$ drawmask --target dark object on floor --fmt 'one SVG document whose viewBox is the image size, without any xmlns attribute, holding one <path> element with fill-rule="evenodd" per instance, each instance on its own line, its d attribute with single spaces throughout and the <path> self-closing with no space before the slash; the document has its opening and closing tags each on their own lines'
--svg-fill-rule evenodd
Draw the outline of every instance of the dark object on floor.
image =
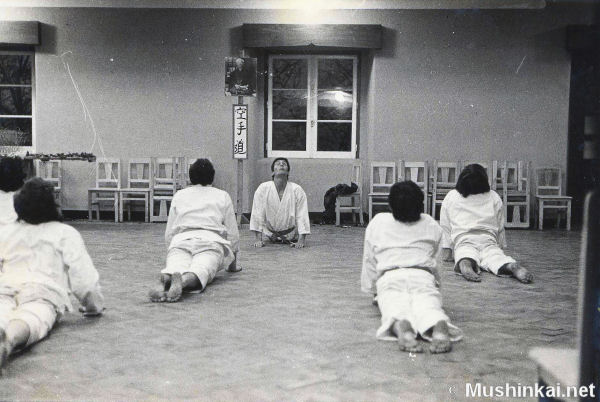
<svg viewBox="0 0 600 402">
<path fill-rule="evenodd" d="M 321 224 L 335 224 L 335 210 L 336 200 L 339 195 L 348 195 L 353 193 L 358 190 L 358 185 L 355 183 L 351 183 L 351 185 L 343 184 L 338 184 L 335 186 L 328 189 L 324 196 L 324 206 L 325 210 L 322 215 Z"/>
</svg>

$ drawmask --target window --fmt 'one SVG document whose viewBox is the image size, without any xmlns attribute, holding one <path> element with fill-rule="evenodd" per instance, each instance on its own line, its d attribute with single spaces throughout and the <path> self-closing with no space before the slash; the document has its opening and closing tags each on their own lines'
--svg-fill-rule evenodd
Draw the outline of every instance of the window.
<svg viewBox="0 0 600 402">
<path fill-rule="evenodd" d="M 33 83 L 33 52 L 0 52 L 0 147 L 8 147 L 15 150 L 24 148 L 29 150 L 33 145 L 33 117 L 32 108 L 34 92 Z"/>
<path fill-rule="evenodd" d="M 269 59 L 268 108 L 268 128 L 267 151 L 269 157 L 342 158 L 356 158 L 357 92 L 357 56 L 319 55 L 271 55 Z"/>
</svg>

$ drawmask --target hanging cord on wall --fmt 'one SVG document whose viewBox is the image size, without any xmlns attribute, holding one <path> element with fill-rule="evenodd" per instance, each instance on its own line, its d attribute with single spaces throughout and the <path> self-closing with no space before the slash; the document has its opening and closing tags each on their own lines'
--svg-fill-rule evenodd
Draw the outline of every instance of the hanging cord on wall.
<svg viewBox="0 0 600 402">
<path fill-rule="evenodd" d="M 86 122 L 89 118 L 90 127 L 92 131 L 93 135 L 93 140 L 90 149 L 89 153 L 93 153 L 94 148 L 96 144 L 98 144 L 98 148 L 102 156 L 102 157 L 106 159 L 106 154 L 102 142 L 101 138 L 98 134 L 94 121 L 85 101 L 79 89 L 78 85 L 71 72 L 69 63 L 66 58 L 67 55 L 73 55 L 72 51 L 67 51 L 62 53 L 60 57 L 63 64 L 70 78 L 78 98 L 82 107 L 84 120 Z M 88 178 L 95 174 L 95 169 L 91 168 L 88 173 Z M 111 169 L 111 176 L 115 176 L 114 175 Z"/>
</svg>

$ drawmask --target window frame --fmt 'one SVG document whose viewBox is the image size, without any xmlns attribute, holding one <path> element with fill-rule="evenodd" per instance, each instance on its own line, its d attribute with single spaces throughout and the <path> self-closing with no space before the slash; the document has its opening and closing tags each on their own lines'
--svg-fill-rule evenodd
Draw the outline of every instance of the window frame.
<svg viewBox="0 0 600 402">
<path fill-rule="evenodd" d="M 24 154 L 27 152 L 35 152 L 36 146 L 36 111 L 35 102 L 36 98 L 35 61 L 35 51 L 31 50 L 0 50 L 0 55 L 26 55 L 31 56 L 31 116 L 27 115 L 0 115 L 0 118 L 31 118 L 31 145 L 26 146 L 4 145 L 0 144 L 0 153 L 3 153 L 3 149 L 9 149 L 11 153 Z M 30 87 L 26 85 L 16 85 L 0 84 L 0 88 L 11 87 Z"/>
<path fill-rule="evenodd" d="M 266 145 L 267 157 L 309 158 L 314 159 L 357 159 L 358 92 L 358 80 L 359 56 L 355 54 L 312 54 L 268 54 L 268 60 L 267 107 L 267 141 Z M 307 105 L 306 128 L 306 151 L 272 150 L 273 124 L 273 107 L 272 103 L 273 83 L 272 68 L 274 59 L 304 59 L 308 61 L 307 70 Z M 353 60 L 352 107 L 352 120 L 318 120 L 318 59 L 349 59 Z M 351 151 L 317 151 L 318 122 L 327 122 L 334 123 L 338 122 L 351 123 Z M 301 122 L 305 120 L 281 119 L 275 119 L 275 121 Z"/>
</svg>

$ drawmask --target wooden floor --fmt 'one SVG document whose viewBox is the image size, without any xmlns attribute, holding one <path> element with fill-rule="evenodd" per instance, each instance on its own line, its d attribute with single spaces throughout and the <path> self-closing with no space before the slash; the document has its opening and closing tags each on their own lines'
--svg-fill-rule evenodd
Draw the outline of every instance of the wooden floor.
<svg viewBox="0 0 600 402">
<path fill-rule="evenodd" d="M 75 313 L 66 315 L 47 339 L 11 359 L 0 383 L 0 400 L 144 400 L 195 399 L 215 401 L 293 400 L 344 401 L 412 400 L 433 401 L 465 400 L 465 384 L 479 382 L 483 385 L 534 384 L 537 372 L 526 351 L 535 346 L 574 347 L 575 343 L 580 233 L 561 231 L 508 231 L 509 253 L 535 274 L 535 284 L 527 285 L 485 274 L 482 283 L 468 283 L 452 273 L 450 263 L 442 268 L 444 306 L 452 321 L 464 330 L 465 337 L 449 355 L 411 355 L 398 351 L 395 343 L 378 341 L 374 337 L 380 314 L 367 295 L 361 294 L 359 280 L 364 229 L 315 226 L 303 251 L 275 244 L 258 250 L 251 248 L 252 238 L 247 230 L 242 232 L 241 274 L 221 273 L 203 294 L 189 294 L 178 304 L 155 304 L 148 301 L 146 294 L 164 263 L 165 251 L 162 224 L 73 223 L 73 224 L 82 234 L 100 274 L 108 309 L 101 319 L 85 319 Z"/>
</svg>

